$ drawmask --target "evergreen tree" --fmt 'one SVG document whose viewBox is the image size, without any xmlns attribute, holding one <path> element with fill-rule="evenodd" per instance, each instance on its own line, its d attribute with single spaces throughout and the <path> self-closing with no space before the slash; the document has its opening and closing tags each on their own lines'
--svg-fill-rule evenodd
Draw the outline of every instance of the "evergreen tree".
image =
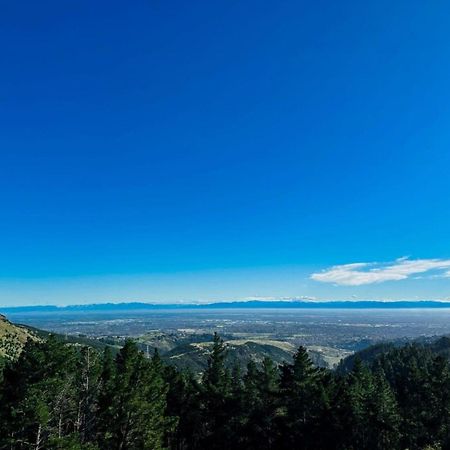
<svg viewBox="0 0 450 450">
<path fill-rule="evenodd" d="M 230 385 L 230 377 L 224 363 L 227 351 L 224 342 L 217 333 L 214 333 L 213 344 L 207 363 L 207 368 L 203 375 L 203 384 L 206 390 L 207 390 L 213 395 L 216 393 L 223 397 L 229 393 Z"/>
<path fill-rule="evenodd" d="M 393 449 L 398 448 L 400 419 L 397 403 L 393 392 L 385 377 L 384 371 L 379 366 L 375 371 L 373 381 L 373 388 L 370 392 L 368 410 L 369 415 L 368 420 L 369 448 L 374 450 Z"/>
<path fill-rule="evenodd" d="M 257 448 L 262 450 L 273 448 L 273 445 L 276 440 L 276 429 L 274 425 L 278 400 L 278 385 L 279 377 L 278 370 L 269 358 L 265 358 L 259 370 L 254 363 L 249 363 L 247 372 L 244 378 L 243 409 L 245 420 L 242 430 L 242 439 L 244 448 Z"/>
<path fill-rule="evenodd" d="M 74 346 L 51 336 L 47 341 L 28 341 L 18 359 L 6 361 L 0 392 L 0 448 L 15 450 L 113 450 L 166 449 L 177 450 L 281 450 L 285 449 L 344 450 L 422 450 L 426 448 L 446 450 L 450 449 L 450 368 L 448 360 L 419 345 L 391 348 L 371 360 L 370 367 L 354 357 L 352 371 L 346 375 L 316 368 L 312 363 L 305 348 L 299 348 L 292 361 L 277 368 L 270 359 L 265 359 L 259 367 L 251 361 L 245 370 L 235 363 L 231 375 L 225 364 L 226 346 L 216 334 L 210 353 L 207 368 L 200 381 L 193 374 L 183 373 L 165 365 L 157 352 L 149 360 L 132 341 L 127 341 L 114 359 L 108 349 L 101 355 L 91 348 Z"/>
<path fill-rule="evenodd" d="M 280 392 L 282 401 L 282 409 L 283 413 L 279 420 L 280 429 L 279 434 L 281 440 L 280 444 L 282 448 L 294 448 L 315 449 L 317 437 L 320 432 L 318 428 L 325 403 L 322 381 L 323 371 L 314 366 L 304 347 L 300 347 L 293 358 L 293 364 L 285 364 L 281 366 Z"/>
<path fill-rule="evenodd" d="M 440 392 L 434 392 L 430 374 L 432 370 L 435 358 L 429 350 L 417 345 L 407 345 L 401 348 L 395 349 L 380 357 L 378 363 L 382 368 L 389 383 L 395 393 L 401 417 L 401 448 L 421 449 L 427 445 L 433 445 L 438 437 L 439 419 L 437 415 L 435 398 L 440 396 Z"/>
<path fill-rule="evenodd" d="M 102 356 L 101 367 L 102 365 L 98 383 L 97 406 L 96 429 L 96 440 L 102 448 L 106 448 L 106 442 L 111 438 L 111 434 L 109 430 L 110 424 L 113 417 L 113 401 L 115 394 L 114 389 L 115 367 L 110 348 L 106 347 Z"/>
<path fill-rule="evenodd" d="M 167 387 L 162 375 L 159 362 L 153 364 L 145 358 L 132 341 L 127 341 L 124 346 L 116 357 L 114 375 L 108 387 L 112 397 L 112 402 L 108 408 L 106 417 L 109 419 L 108 432 L 105 437 L 104 442 L 105 448 L 121 450 L 138 449 L 152 449 L 157 450 L 163 448 L 165 435 L 169 432 L 170 422 L 165 415 Z"/>
<path fill-rule="evenodd" d="M 77 414 L 75 424 L 75 430 L 80 436 L 81 443 L 86 443 L 95 439 L 95 430 L 97 414 L 97 402 L 99 386 L 99 379 L 101 368 L 101 362 L 99 353 L 90 347 L 83 347 L 80 352 L 80 356 L 78 359 L 75 377 L 76 383 L 76 402 Z"/>
<path fill-rule="evenodd" d="M 203 429 L 203 440 L 202 444 L 205 448 L 218 449 L 223 449 L 230 448 L 230 441 L 233 437 L 228 433 L 231 417 L 231 376 L 225 365 L 226 348 L 224 342 L 215 332 L 212 347 L 208 360 L 206 369 L 203 375 L 201 387 L 202 391 Z"/>
<path fill-rule="evenodd" d="M 204 418 L 205 414 L 203 400 L 203 392 L 198 382 L 192 373 L 189 372 L 181 374 L 182 383 L 175 392 L 177 396 L 176 403 L 170 415 L 178 415 L 178 422 L 175 430 L 172 449 L 176 450 L 193 449 L 201 449 L 203 441 L 205 437 L 205 423 Z"/>
<path fill-rule="evenodd" d="M 78 354 L 76 350 L 65 345 L 52 336 L 46 342 L 28 341 L 24 347 L 19 359 L 7 366 L 4 373 L 4 382 L 1 396 L 2 400 L 1 427 L 0 434 L 3 440 L 3 445 L 18 449 L 31 447 L 36 449 L 45 448 L 49 446 L 57 448 L 69 435 L 78 440 L 74 426 L 76 412 L 75 399 L 76 395 L 75 380 L 76 366 Z"/>
</svg>

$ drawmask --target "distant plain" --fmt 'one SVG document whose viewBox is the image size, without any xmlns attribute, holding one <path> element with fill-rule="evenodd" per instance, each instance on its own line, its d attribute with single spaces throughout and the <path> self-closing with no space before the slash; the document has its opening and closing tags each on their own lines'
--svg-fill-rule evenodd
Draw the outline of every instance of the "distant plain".
<svg viewBox="0 0 450 450">
<path fill-rule="evenodd" d="M 94 311 L 90 310 L 10 312 L 6 315 L 12 321 L 61 334 L 84 336 L 100 340 L 133 338 L 142 344 L 168 351 L 173 350 L 180 343 L 196 346 L 208 340 L 207 336 L 217 332 L 228 342 L 240 345 L 244 342 L 255 342 L 288 351 L 302 345 L 322 357 L 328 366 L 332 367 L 342 358 L 353 352 L 382 341 L 428 340 L 438 336 L 450 334 L 450 309 L 322 309 L 318 310 L 259 308 L 193 309 L 173 309 L 146 310 L 130 309 Z"/>
</svg>

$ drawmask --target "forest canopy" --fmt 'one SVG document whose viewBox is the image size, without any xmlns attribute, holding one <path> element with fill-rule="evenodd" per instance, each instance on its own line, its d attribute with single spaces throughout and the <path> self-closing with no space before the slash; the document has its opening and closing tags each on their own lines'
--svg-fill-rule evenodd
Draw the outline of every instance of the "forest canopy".
<svg viewBox="0 0 450 450">
<path fill-rule="evenodd" d="M 278 366 L 268 358 L 258 365 L 251 361 L 245 368 L 236 363 L 231 369 L 224 362 L 227 349 L 220 337 L 215 334 L 206 369 L 200 378 L 192 373 L 179 371 L 163 363 L 157 352 L 149 359 L 131 340 L 114 356 L 107 347 L 103 352 L 92 348 L 68 344 L 53 336 L 43 340 L 28 340 L 18 358 L 4 362 L 0 382 L 0 445 L 1 449 L 129 449 L 217 450 L 222 449 L 336 449 L 341 450 L 380 449 L 450 449 L 450 367 L 447 359 L 428 347 L 412 344 L 397 348 L 389 346 L 365 362 L 355 356 L 346 370 L 331 371 L 314 366 L 305 348 L 300 347 L 291 361 Z"/>
</svg>

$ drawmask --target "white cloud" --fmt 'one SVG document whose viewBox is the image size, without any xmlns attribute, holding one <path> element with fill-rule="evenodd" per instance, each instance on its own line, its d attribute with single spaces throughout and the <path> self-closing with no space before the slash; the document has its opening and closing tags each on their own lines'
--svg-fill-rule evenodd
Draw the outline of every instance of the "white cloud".
<svg viewBox="0 0 450 450">
<path fill-rule="evenodd" d="M 356 286 L 383 282 L 388 281 L 398 281 L 406 279 L 412 275 L 419 274 L 431 271 L 448 269 L 450 266 L 450 259 L 423 259 L 411 260 L 405 257 L 402 257 L 391 263 L 380 263 L 376 262 L 368 263 L 357 263 L 341 265 L 337 265 L 317 273 L 313 273 L 310 278 L 316 281 L 338 285 L 347 286 Z M 445 275 L 450 277 L 450 271 L 447 270 Z"/>
</svg>

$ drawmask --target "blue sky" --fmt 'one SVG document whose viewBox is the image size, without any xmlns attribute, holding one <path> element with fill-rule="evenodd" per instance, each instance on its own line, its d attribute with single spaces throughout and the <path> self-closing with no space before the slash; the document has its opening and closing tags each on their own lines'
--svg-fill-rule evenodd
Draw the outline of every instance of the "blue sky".
<svg viewBox="0 0 450 450">
<path fill-rule="evenodd" d="M 55 303 L 61 304 L 129 300 L 160 301 L 217 300 L 245 298 L 450 298 L 450 280 L 447 265 L 450 255 L 450 6 L 447 1 L 311 2 L 285 1 L 137 1 L 129 3 L 102 0 L 94 2 L 4 2 L 0 7 L 1 68 L 0 81 L 0 305 Z"/>
</svg>

